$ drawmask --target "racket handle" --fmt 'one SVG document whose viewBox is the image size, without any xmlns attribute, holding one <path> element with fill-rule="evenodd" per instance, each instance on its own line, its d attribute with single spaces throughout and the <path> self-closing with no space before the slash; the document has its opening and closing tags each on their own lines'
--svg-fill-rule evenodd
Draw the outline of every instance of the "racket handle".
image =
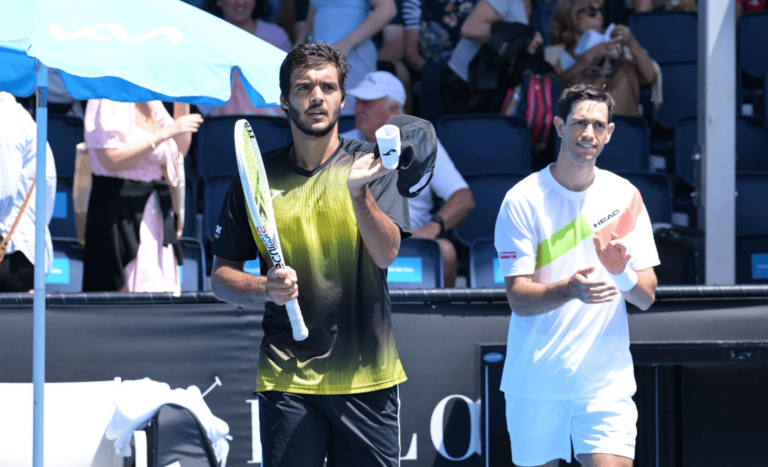
<svg viewBox="0 0 768 467">
<path fill-rule="evenodd" d="M 309 333 L 302 316 L 297 299 L 295 299 L 286 303 L 286 309 L 292 328 L 294 340 L 301 341 L 307 338 Z"/>
</svg>

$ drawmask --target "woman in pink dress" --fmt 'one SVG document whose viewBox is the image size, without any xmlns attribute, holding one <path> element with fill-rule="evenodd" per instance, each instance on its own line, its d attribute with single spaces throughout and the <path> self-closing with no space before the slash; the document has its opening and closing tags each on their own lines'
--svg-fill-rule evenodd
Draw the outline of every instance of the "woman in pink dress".
<svg viewBox="0 0 768 467">
<path fill-rule="evenodd" d="M 292 47 L 291 40 L 282 28 L 274 24 L 257 19 L 264 14 L 264 9 L 267 5 L 267 0 L 219 0 L 211 10 L 213 14 L 238 27 L 256 36 L 274 46 L 286 52 L 290 51 Z M 238 71 L 236 69 L 233 79 L 231 100 L 225 105 L 220 107 L 199 107 L 204 114 L 216 116 L 221 115 L 261 115 L 286 117 L 285 112 L 279 107 L 272 107 L 258 108 L 254 107 L 247 95 Z"/>
<path fill-rule="evenodd" d="M 185 156 L 190 147 L 192 133 L 196 132 L 203 120 L 199 114 L 190 114 L 189 104 L 174 103 L 174 120 L 159 101 L 140 103 L 124 103 L 101 99 L 89 101 L 85 113 L 85 136 L 93 171 L 93 183 L 89 202 L 84 265 L 83 291 L 172 292 L 180 292 L 180 280 L 178 269 L 180 250 L 176 236 L 176 216 L 172 205 L 169 186 L 176 186 L 179 182 L 179 158 Z"/>
</svg>

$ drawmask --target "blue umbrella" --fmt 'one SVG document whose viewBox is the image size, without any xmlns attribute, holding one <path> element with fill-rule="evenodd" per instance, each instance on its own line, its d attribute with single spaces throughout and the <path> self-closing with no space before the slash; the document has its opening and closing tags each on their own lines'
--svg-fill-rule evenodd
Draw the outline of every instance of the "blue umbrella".
<svg viewBox="0 0 768 467">
<path fill-rule="evenodd" d="M 250 34 L 219 19 L 177 0 L 0 0 L 0 89 L 21 97 L 37 92 L 37 180 L 45 180 L 47 128 L 47 71 L 49 67 L 58 70 L 64 84 L 73 97 L 81 100 L 103 98 L 127 102 L 142 102 L 156 99 L 206 105 L 224 105 L 230 98 L 232 73 L 238 68 L 247 94 L 255 106 L 271 106 L 279 103 L 278 75 L 285 53 Z M 35 266 L 33 336 L 34 430 L 33 465 L 43 466 L 43 392 L 45 377 L 45 298 L 44 269 L 39 260 Z M 44 216 L 40 215 L 36 218 L 35 257 L 44 258 Z M 45 190 L 37 189 L 36 194 L 36 212 L 45 213 Z"/>
</svg>

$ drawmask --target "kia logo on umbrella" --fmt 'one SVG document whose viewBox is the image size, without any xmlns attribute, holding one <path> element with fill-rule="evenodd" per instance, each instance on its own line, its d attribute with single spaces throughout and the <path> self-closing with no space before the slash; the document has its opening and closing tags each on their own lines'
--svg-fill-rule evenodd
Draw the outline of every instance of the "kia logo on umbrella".
<svg viewBox="0 0 768 467">
<path fill-rule="evenodd" d="M 50 26 L 49 29 L 55 40 L 62 41 L 70 41 L 85 37 L 93 40 L 104 41 L 131 42 L 143 42 L 159 36 L 165 35 L 171 43 L 175 44 L 185 40 L 181 33 L 176 27 L 166 26 L 156 28 L 134 37 L 131 37 L 120 24 L 97 23 L 86 27 L 72 33 L 67 33 L 64 28 L 59 22 Z M 105 29 L 111 34 L 112 38 L 100 32 Z"/>
</svg>

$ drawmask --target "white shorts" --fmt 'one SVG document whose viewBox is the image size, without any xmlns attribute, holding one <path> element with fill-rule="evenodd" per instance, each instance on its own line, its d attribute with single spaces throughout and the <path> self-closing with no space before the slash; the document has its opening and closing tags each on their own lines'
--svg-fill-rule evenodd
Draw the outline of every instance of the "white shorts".
<svg viewBox="0 0 768 467">
<path fill-rule="evenodd" d="M 598 453 L 616 455 L 634 459 L 636 433 L 637 409 L 630 396 L 613 398 L 600 396 L 593 399 L 573 400 L 552 400 L 532 399 L 506 394 L 506 418 L 511 441 L 513 462 L 518 466 L 538 466 L 559 458 L 571 462 L 571 441 L 575 455 Z"/>
</svg>

